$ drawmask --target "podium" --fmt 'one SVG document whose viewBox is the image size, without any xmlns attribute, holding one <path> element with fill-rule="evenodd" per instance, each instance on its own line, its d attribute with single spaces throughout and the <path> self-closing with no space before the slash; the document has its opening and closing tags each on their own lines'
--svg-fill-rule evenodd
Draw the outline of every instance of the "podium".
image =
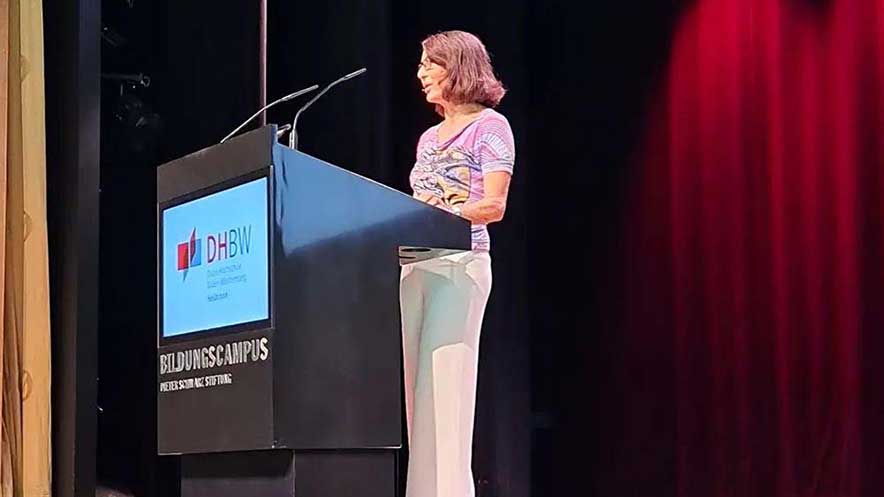
<svg viewBox="0 0 884 497">
<path fill-rule="evenodd" d="M 181 492 L 183 496 L 271 495 L 304 497 L 365 496 L 392 497 L 398 494 L 397 456 L 403 438 L 399 285 L 399 265 L 470 249 L 470 222 L 371 180 L 276 143 L 276 127 L 270 125 L 162 165 L 157 169 L 158 345 L 158 454 L 181 456 Z"/>
</svg>

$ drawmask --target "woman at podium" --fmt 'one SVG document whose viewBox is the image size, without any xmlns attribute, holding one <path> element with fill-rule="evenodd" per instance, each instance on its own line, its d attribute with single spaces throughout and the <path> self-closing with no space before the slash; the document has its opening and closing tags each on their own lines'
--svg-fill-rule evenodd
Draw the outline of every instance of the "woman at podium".
<svg viewBox="0 0 884 497">
<path fill-rule="evenodd" d="M 490 241 L 487 225 L 503 219 L 515 155 L 513 135 L 506 117 L 494 110 L 507 91 L 495 75 L 486 48 L 476 36 L 462 31 L 447 31 L 424 39 L 417 75 L 427 102 L 434 106 L 442 121 L 424 132 L 418 142 L 415 164 L 409 177 L 415 198 L 469 220 L 472 224 L 472 251 L 409 265 L 402 269 L 400 291 L 403 337 L 406 403 L 410 452 L 406 497 L 471 497 L 475 495 L 471 464 L 479 341 L 483 316 L 492 285 Z"/>
</svg>

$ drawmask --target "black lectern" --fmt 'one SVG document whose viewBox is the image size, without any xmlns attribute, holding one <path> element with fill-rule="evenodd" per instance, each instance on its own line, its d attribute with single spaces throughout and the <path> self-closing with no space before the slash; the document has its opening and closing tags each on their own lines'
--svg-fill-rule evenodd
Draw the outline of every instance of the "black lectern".
<svg viewBox="0 0 884 497">
<path fill-rule="evenodd" d="M 402 444 L 400 331 L 398 299 L 399 264 L 470 249 L 470 223 L 375 182 L 276 143 L 276 126 L 268 126 L 163 165 L 157 171 L 158 245 L 158 446 L 160 455 L 181 455 L 182 496 L 272 495 L 305 497 L 324 496 L 395 496 L 397 491 L 396 454 Z"/>
</svg>

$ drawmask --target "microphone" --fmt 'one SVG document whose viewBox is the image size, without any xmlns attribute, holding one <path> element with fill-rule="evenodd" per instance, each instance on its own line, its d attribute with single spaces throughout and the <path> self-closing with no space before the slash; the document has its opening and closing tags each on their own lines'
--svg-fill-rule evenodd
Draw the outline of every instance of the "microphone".
<svg viewBox="0 0 884 497">
<path fill-rule="evenodd" d="M 295 98 L 304 94 L 318 89 L 318 85 L 313 85 L 311 86 L 287 95 L 269 104 L 267 104 L 246 120 L 230 133 L 222 139 L 219 143 L 223 143 L 233 136 L 243 127 L 262 112 L 271 107 L 278 104 Z"/>
<path fill-rule="evenodd" d="M 289 139 L 289 147 L 296 150 L 298 146 L 298 138 L 296 129 L 298 120 L 301 113 L 313 104 L 318 99 L 334 86 L 340 83 L 358 76 L 366 72 L 367 68 L 361 68 L 334 81 L 327 86 L 320 92 L 305 104 L 296 114 L 292 123 L 292 127 Z"/>
<path fill-rule="evenodd" d="M 285 124 L 285 125 L 278 128 L 276 134 L 278 139 L 285 134 L 285 132 L 291 129 L 291 124 Z"/>
</svg>

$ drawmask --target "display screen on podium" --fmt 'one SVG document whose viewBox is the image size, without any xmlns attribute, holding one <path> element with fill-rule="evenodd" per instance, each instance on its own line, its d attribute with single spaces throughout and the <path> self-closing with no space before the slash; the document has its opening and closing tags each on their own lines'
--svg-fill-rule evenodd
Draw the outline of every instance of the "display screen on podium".
<svg viewBox="0 0 884 497">
<path fill-rule="evenodd" d="M 160 206 L 160 336 L 164 339 L 192 336 L 196 332 L 217 331 L 236 331 L 269 327 L 271 312 L 269 179 L 265 175 L 257 178 L 252 176 L 183 198 Z"/>
</svg>

